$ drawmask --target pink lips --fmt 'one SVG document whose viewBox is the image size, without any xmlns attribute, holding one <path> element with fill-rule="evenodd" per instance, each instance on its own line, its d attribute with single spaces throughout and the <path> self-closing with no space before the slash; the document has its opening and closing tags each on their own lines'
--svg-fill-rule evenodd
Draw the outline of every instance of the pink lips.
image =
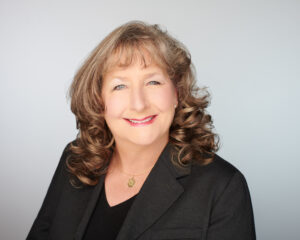
<svg viewBox="0 0 300 240">
<path fill-rule="evenodd" d="M 148 125 L 154 122 L 155 119 L 157 115 L 153 115 L 146 117 L 142 119 L 124 119 L 132 126 L 141 126 Z M 133 122 L 129 120 L 138 121 L 142 121 L 147 119 L 148 118 L 149 118 L 152 117 L 152 119 L 146 122 Z"/>
</svg>

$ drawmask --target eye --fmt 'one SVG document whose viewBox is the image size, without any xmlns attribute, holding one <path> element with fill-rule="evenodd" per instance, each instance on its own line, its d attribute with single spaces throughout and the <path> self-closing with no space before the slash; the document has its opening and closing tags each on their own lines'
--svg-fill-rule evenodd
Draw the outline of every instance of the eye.
<svg viewBox="0 0 300 240">
<path fill-rule="evenodd" d="M 152 85 L 160 85 L 160 82 L 156 81 L 150 81 L 149 84 Z"/>
<path fill-rule="evenodd" d="M 118 85 L 113 88 L 113 90 L 120 90 L 126 86 L 123 84 L 119 85 Z"/>
</svg>

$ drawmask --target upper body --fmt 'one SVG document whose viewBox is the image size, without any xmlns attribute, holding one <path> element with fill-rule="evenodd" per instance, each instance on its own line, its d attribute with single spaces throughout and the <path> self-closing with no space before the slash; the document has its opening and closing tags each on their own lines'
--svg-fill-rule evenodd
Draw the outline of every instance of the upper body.
<svg viewBox="0 0 300 240">
<path fill-rule="evenodd" d="M 155 25 L 133 21 L 119 27 L 109 34 L 94 50 L 76 74 L 70 90 L 71 102 L 71 110 L 75 114 L 79 133 L 75 141 L 65 149 L 42 206 L 27 239 L 51 239 L 56 240 L 83 239 L 91 218 L 95 224 L 93 213 L 104 192 L 109 205 L 114 206 L 136 196 L 126 215 L 117 236 L 117 240 L 152 239 L 206 239 L 210 240 L 231 239 L 255 239 L 254 223 L 250 197 L 245 178 L 237 169 L 214 153 L 218 150 L 218 139 L 214 131 L 211 117 L 206 111 L 209 101 L 209 94 L 197 87 L 189 52 L 183 44 Z M 105 213 L 104 208 L 99 210 L 99 216 Z M 99 238 L 107 238 L 100 234 Z M 77 187 L 78 181 L 82 187 Z"/>
<path fill-rule="evenodd" d="M 183 168 L 176 167 L 170 160 L 169 149 L 173 147 L 169 143 L 164 149 L 143 185 L 129 210 L 118 236 L 117 240 L 140 239 L 175 239 L 240 240 L 255 239 L 254 221 L 250 195 L 246 181 L 242 173 L 232 165 L 217 155 L 211 163 L 205 166 L 200 166 L 195 163 Z M 85 187 L 81 189 L 74 189 L 70 183 L 65 163 L 68 152 L 65 150 L 62 156 L 42 206 L 27 238 L 28 240 L 41 239 L 66 240 L 71 239 L 82 239 L 88 223 L 100 193 L 104 185 L 104 174 L 100 179 L 99 183 L 94 187 Z"/>
</svg>

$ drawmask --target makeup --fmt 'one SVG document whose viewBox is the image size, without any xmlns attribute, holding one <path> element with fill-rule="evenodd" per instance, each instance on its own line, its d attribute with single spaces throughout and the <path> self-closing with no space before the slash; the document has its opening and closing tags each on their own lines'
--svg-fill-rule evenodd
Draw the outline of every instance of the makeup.
<svg viewBox="0 0 300 240">
<path fill-rule="evenodd" d="M 148 125 L 154 122 L 155 119 L 157 115 L 151 115 L 153 116 L 149 116 L 142 119 L 124 119 L 132 126 L 143 126 Z"/>
</svg>

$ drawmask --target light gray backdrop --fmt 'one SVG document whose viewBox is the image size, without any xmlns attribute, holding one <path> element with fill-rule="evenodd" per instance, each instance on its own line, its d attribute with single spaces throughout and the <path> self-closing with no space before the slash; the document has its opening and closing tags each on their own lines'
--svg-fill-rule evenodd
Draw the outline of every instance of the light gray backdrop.
<svg viewBox="0 0 300 240">
<path fill-rule="evenodd" d="M 284 0 L 254 0 L 160 1 L 156 0 L 146 1 L 137 0 L 133 1 L 47 0 L 0 0 L 0 103 L 1 108 L 0 129 L 1 170 L 0 179 L 1 200 L 0 209 L 0 239 L 7 240 L 24 239 L 40 207 L 63 149 L 68 142 L 74 139 L 76 135 L 75 120 L 69 109 L 69 104 L 66 99 L 66 93 L 76 70 L 89 53 L 101 39 L 116 27 L 130 20 L 138 19 L 153 23 L 159 23 L 188 47 L 197 70 L 199 85 L 208 86 L 212 95 L 212 103 L 208 110 L 213 115 L 216 131 L 221 135 L 222 147 L 219 154 L 240 169 L 246 177 L 252 196 L 258 239 L 277 240 L 287 239 L 294 240 L 299 239 L 299 160 L 299 124 L 300 120 L 298 95 L 300 84 L 299 49 L 300 35 L 300 1 Z"/>
</svg>

